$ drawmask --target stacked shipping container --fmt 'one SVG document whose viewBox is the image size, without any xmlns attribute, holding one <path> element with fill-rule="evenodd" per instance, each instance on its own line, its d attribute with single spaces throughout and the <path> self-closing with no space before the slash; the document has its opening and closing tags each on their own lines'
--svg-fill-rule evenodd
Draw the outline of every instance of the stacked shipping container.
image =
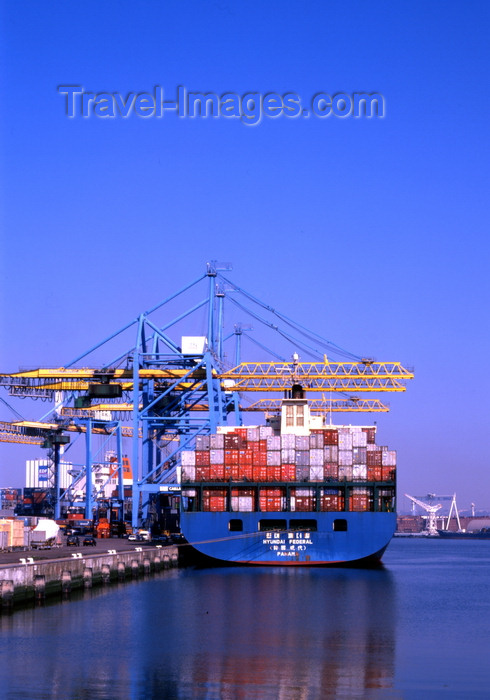
<svg viewBox="0 0 490 700">
<path fill-rule="evenodd" d="M 275 435 L 270 425 L 260 427 L 238 428 L 231 432 L 196 437 L 196 451 L 183 450 L 181 454 L 182 482 L 221 482 L 225 481 L 278 482 L 388 481 L 395 480 L 396 452 L 375 445 L 375 428 L 365 428 L 354 426 L 317 429 L 306 435 L 283 434 Z"/>
</svg>

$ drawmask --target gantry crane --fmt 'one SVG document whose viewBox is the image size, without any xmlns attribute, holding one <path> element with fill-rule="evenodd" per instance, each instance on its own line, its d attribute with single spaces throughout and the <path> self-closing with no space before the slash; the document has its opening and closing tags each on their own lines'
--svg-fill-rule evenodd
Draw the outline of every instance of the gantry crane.
<svg viewBox="0 0 490 700">
<path fill-rule="evenodd" d="M 438 536 L 437 526 L 436 519 L 436 513 L 442 508 L 442 504 L 430 505 L 412 496 L 405 494 L 407 498 L 427 512 L 427 520 L 426 531 L 428 536 Z"/>
<path fill-rule="evenodd" d="M 180 451 L 193 445 L 197 434 L 213 432 L 231 418 L 239 426 L 246 411 L 275 411 L 279 409 L 279 398 L 253 400 L 255 394 L 263 392 L 282 394 L 299 382 L 307 392 L 313 392 L 312 409 L 325 412 L 387 411 L 388 407 L 377 399 L 359 399 L 357 392 L 405 392 L 405 381 L 413 378 L 413 373 L 397 362 L 380 362 L 353 355 L 299 325 L 293 326 L 291 320 L 263 303 L 225 278 L 219 265 L 209 263 L 205 274 L 62 367 L 0 374 L 0 384 L 14 397 L 50 399 L 55 405 L 38 423 L 18 421 L 0 426 L 0 439 L 45 441 L 46 434 L 84 433 L 85 439 L 86 484 L 90 483 L 91 468 L 94 463 L 93 435 L 107 435 L 115 440 L 118 467 L 122 468 L 122 437 L 130 438 L 132 446 L 130 456 L 133 472 L 133 526 L 146 517 L 151 494 L 160 493 L 178 481 L 178 460 Z M 296 350 L 291 359 L 281 358 L 274 362 L 241 362 L 242 341 L 250 328 L 238 323 L 227 336 L 224 319 L 225 298 L 237 306 L 236 295 L 241 293 L 246 300 L 275 316 L 275 322 L 263 324 L 277 332 Z M 155 315 L 171 301 L 203 282 L 207 283 L 207 296 L 173 320 L 166 319 L 163 325 L 155 320 Z M 186 346 L 168 335 L 167 330 L 201 309 L 206 309 L 206 336 L 191 336 L 198 344 Z M 95 353 L 117 341 L 130 331 L 135 334 L 127 349 L 102 366 L 89 361 Z M 225 350 L 225 342 L 235 339 L 234 366 L 230 366 Z M 86 517 L 92 517 L 91 490 L 86 488 Z M 314 362 L 300 362 L 297 349 L 316 358 Z M 325 352 L 344 355 L 345 361 L 329 361 Z M 254 310 L 251 317 L 261 322 L 265 320 Z M 246 306 L 239 304 L 240 313 L 251 312 Z"/>
</svg>

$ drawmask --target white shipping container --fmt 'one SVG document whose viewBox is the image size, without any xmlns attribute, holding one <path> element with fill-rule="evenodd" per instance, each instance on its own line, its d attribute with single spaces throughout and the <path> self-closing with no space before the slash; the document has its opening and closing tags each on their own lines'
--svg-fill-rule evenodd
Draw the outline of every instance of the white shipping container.
<svg viewBox="0 0 490 700">
<path fill-rule="evenodd" d="M 338 444 L 339 450 L 351 450 L 353 445 L 352 444 L 352 436 L 349 432 L 348 434 L 342 433 L 339 432 L 338 440 Z"/>
<path fill-rule="evenodd" d="M 309 474 L 310 481 L 323 481 L 324 477 L 324 471 L 323 466 L 310 466 L 310 476 Z"/>
<path fill-rule="evenodd" d="M 296 453 L 296 465 L 299 466 L 309 466 L 310 464 L 310 455 L 309 450 L 303 450 L 301 451 L 297 450 Z"/>
<path fill-rule="evenodd" d="M 382 452 L 382 465 L 385 466 L 391 466 L 395 467 L 396 465 L 396 451 L 385 451 L 387 452 Z"/>
<path fill-rule="evenodd" d="M 309 450 L 309 436 L 303 435 L 296 435 L 295 438 L 295 446 L 296 450 L 305 451 Z"/>
<path fill-rule="evenodd" d="M 281 452 L 281 460 L 282 464 L 291 464 L 291 465 L 296 463 L 296 452 L 294 448 L 292 449 L 282 449 Z"/>
<path fill-rule="evenodd" d="M 267 451 L 267 466 L 280 466 L 281 464 L 281 451 L 277 450 L 269 450 L 271 451 Z"/>
<path fill-rule="evenodd" d="M 196 470 L 195 466 L 191 465 L 182 465 L 181 479 L 184 481 L 195 481 Z"/>
<path fill-rule="evenodd" d="M 284 449 L 295 449 L 295 435 L 293 434 L 283 434 L 279 437 L 281 437 L 281 448 Z"/>
<path fill-rule="evenodd" d="M 353 447 L 353 464 L 367 464 L 367 452 L 366 447 Z"/>
<path fill-rule="evenodd" d="M 252 512 L 253 510 L 253 497 L 251 496 L 240 496 L 239 498 L 238 496 L 239 502 L 239 510 L 243 512 Z"/>
<path fill-rule="evenodd" d="M 310 448 L 310 466 L 323 466 L 324 462 L 324 453 L 323 449 L 315 448 Z"/>
<path fill-rule="evenodd" d="M 352 466 L 339 466 L 338 474 L 339 480 L 348 480 L 348 481 L 352 480 Z"/>
<path fill-rule="evenodd" d="M 280 450 L 281 448 L 281 439 L 280 435 L 272 435 L 267 437 L 267 450 Z"/>
<path fill-rule="evenodd" d="M 259 428 L 255 427 L 248 427 L 247 430 L 247 440 L 253 442 L 258 442 L 259 440 Z"/>
<path fill-rule="evenodd" d="M 338 445 L 330 445 L 324 447 L 324 452 L 325 462 L 332 463 L 338 463 Z"/>
<path fill-rule="evenodd" d="M 352 469 L 353 477 L 354 480 L 366 480 L 367 478 L 367 467 L 368 466 L 364 465 L 355 464 Z"/>
<path fill-rule="evenodd" d="M 370 495 L 370 491 L 368 488 L 364 487 L 353 487 L 352 490 L 352 496 L 368 496 Z"/>
<path fill-rule="evenodd" d="M 310 434 L 309 439 L 310 448 L 323 448 L 324 444 L 324 439 L 323 434 L 317 433 L 314 433 Z"/>
<path fill-rule="evenodd" d="M 295 493 L 296 497 L 311 497 L 313 494 L 313 490 L 308 488 L 296 488 L 296 489 Z"/>
<path fill-rule="evenodd" d="M 301 482 L 308 481 L 309 479 L 310 472 L 310 468 L 309 464 L 305 465 L 296 465 L 296 481 Z"/>
<path fill-rule="evenodd" d="M 224 450 L 222 449 L 211 449 L 210 452 L 210 464 L 213 465 L 224 464 Z"/>
<path fill-rule="evenodd" d="M 184 451 L 181 451 L 181 462 L 182 466 L 195 466 L 195 451 L 186 450 L 182 450 Z"/>
<path fill-rule="evenodd" d="M 205 450 L 209 449 L 210 443 L 210 436 L 208 435 L 198 435 L 196 438 L 196 449 L 199 450 Z"/>
<path fill-rule="evenodd" d="M 210 449 L 223 449 L 224 447 L 224 434 L 214 434 L 210 435 Z"/>
<path fill-rule="evenodd" d="M 185 497 L 196 497 L 197 493 L 197 490 L 195 489 L 183 489 L 182 492 L 182 496 Z"/>
<path fill-rule="evenodd" d="M 339 449 L 338 454 L 338 461 L 339 465 L 344 466 L 351 466 L 353 463 L 353 454 L 351 450 L 343 450 Z"/>
<path fill-rule="evenodd" d="M 353 447 L 365 447 L 367 444 L 367 434 L 364 432 L 354 432 L 352 435 L 352 441 Z"/>
<path fill-rule="evenodd" d="M 273 432 L 272 427 L 270 426 L 260 426 L 259 429 L 259 438 L 260 440 L 267 439 L 268 437 L 272 436 Z"/>
</svg>

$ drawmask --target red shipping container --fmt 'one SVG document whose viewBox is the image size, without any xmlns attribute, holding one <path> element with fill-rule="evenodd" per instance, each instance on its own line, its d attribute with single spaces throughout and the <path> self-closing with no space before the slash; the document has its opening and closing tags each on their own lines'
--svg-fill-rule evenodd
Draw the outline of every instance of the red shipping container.
<svg viewBox="0 0 490 700">
<path fill-rule="evenodd" d="M 283 464 L 281 467 L 281 481 L 296 481 L 296 464 Z"/>
<path fill-rule="evenodd" d="M 325 463 L 324 468 L 324 478 L 333 479 L 338 479 L 338 465 L 335 463 Z"/>
<path fill-rule="evenodd" d="M 209 481 L 210 479 L 210 469 L 209 465 L 205 466 L 196 466 L 196 481 Z"/>
<path fill-rule="evenodd" d="M 283 489 L 265 488 L 267 489 L 261 489 L 259 498 L 260 508 L 261 511 L 281 511 L 283 504 Z"/>
<path fill-rule="evenodd" d="M 224 477 L 224 464 L 214 464 L 209 466 L 208 471 L 210 481 L 211 480 L 222 480 Z"/>
<path fill-rule="evenodd" d="M 253 497 L 255 493 L 253 489 L 235 488 L 233 489 L 232 490 L 232 496 L 236 497 L 243 496 Z"/>
<path fill-rule="evenodd" d="M 260 451 L 267 452 L 267 439 L 261 439 L 263 440 L 259 440 L 259 447 Z"/>
<path fill-rule="evenodd" d="M 196 450 L 196 466 L 200 466 L 209 465 L 210 463 L 210 454 L 209 450 Z"/>
<path fill-rule="evenodd" d="M 344 508 L 344 500 L 343 496 L 330 494 L 328 494 L 321 497 L 321 511 L 342 511 Z"/>
<path fill-rule="evenodd" d="M 238 465 L 239 461 L 239 449 L 225 449 L 224 455 L 224 459 L 225 465 Z"/>
<path fill-rule="evenodd" d="M 391 466 L 383 466 L 382 469 L 382 480 L 385 481 L 390 481 L 395 480 L 396 472 L 396 470 Z"/>
<path fill-rule="evenodd" d="M 203 510 L 207 511 L 220 512 L 225 511 L 226 507 L 226 491 L 219 489 L 217 490 L 205 489 L 203 493 Z"/>
<path fill-rule="evenodd" d="M 238 456 L 239 464 L 243 465 L 247 464 L 251 465 L 253 462 L 253 454 L 251 451 L 242 449 L 243 450 L 239 450 Z"/>
<path fill-rule="evenodd" d="M 240 472 L 239 470 L 240 477 L 239 475 L 240 480 L 253 480 L 253 467 L 250 463 L 249 465 L 240 465 Z"/>
<path fill-rule="evenodd" d="M 256 467 L 266 467 L 267 465 L 267 453 L 265 452 L 254 452 L 253 455 L 253 466 Z"/>
<path fill-rule="evenodd" d="M 281 466 L 274 466 L 268 465 L 267 468 L 267 480 L 270 481 L 280 481 L 281 479 Z"/>
<path fill-rule="evenodd" d="M 224 450 L 238 450 L 240 447 L 240 440 L 239 436 L 231 433 L 224 435 Z"/>
<path fill-rule="evenodd" d="M 368 427 L 370 428 L 362 428 L 362 431 L 366 433 L 367 435 L 367 443 L 370 444 L 375 444 L 376 430 L 376 428 L 372 427 Z"/>
<path fill-rule="evenodd" d="M 377 449 L 375 450 L 368 450 L 366 453 L 367 462 L 367 466 L 375 467 L 376 466 L 382 466 L 382 451 Z"/>
<path fill-rule="evenodd" d="M 334 429 L 325 429 L 324 432 L 324 444 L 327 445 L 337 445 L 338 443 L 338 431 Z"/>
<path fill-rule="evenodd" d="M 267 481 L 267 469 L 266 465 L 254 465 L 253 468 L 253 481 L 261 482 L 263 481 Z"/>
<path fill-rule="evenodd" d="M 298 511 L 310 512 L 315 510 L 315 499 L 311 497 L 296 497 L 295 502 L 295 510 Z"/>
<path fill-rule="evenodd" d="M 373 467 L 369 466 L 367 468 L 367 480 L 370 481 L 381 481 L 382 479 L 382 467 L 377 466 Z"/>
<path fill-rule="evenodd" d="M 369 498 L 366 496 L 355 496 L 350 498 L 349 507 L 350 511 L 356 512 L 360 512 L 369 511 Z"/>
<path fill-rule="evenodd" d="M 265 498 L 261 496 L 260 499 L 260 510 L 263 512 L 278 512 L 282 511 L 282 498 Z"/>
</svg>

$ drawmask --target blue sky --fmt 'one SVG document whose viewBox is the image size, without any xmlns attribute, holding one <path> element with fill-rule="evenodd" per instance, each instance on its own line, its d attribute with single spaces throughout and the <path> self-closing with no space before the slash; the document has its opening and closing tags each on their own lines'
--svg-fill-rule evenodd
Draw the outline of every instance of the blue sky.
<svg viewBox="0 0 490 700">
<path fill-rule="evenodd" d="M 357 355 L 404 362 L 416 371 L 405 395 L 390 395 L 391 414 L 376 416 L 381 442 L 398 451 L 399 494 L 457 493 L 459 506 L 490 508 L 490 482 L 487 443 L 489 378 L 483 370 L 490 350 L 487 320 L 490 293 L 488 269 L 489 113 L 488 87 L 490 8 L 487 2 L 224 2 L 28 2 L 4 2 L 1 11 L 1 100 L 2 264 L 1 371 L 65 364 L 108 334 L 204 272 L 207 260 L 232 261 L 234 282 Z M 59 85 L 79 85 L 93 93 L 151 92 L 158 84 L 172 100 L 179 84 L 194 92 L 298 94 L 306 105 L 315 93 L 381 92 L 386 104 L 385 118 L 264 118 L 256 127 L 228 118 L 182 119 L 171 113 L 159 118 L 67 118 Z M 25 458 L 39 455 L 38 449 L 1 444 L 2 485 L 22 485 Z M 21 403 L 23 415 L 42 416 L 46 405 Z"/>
</svg>

